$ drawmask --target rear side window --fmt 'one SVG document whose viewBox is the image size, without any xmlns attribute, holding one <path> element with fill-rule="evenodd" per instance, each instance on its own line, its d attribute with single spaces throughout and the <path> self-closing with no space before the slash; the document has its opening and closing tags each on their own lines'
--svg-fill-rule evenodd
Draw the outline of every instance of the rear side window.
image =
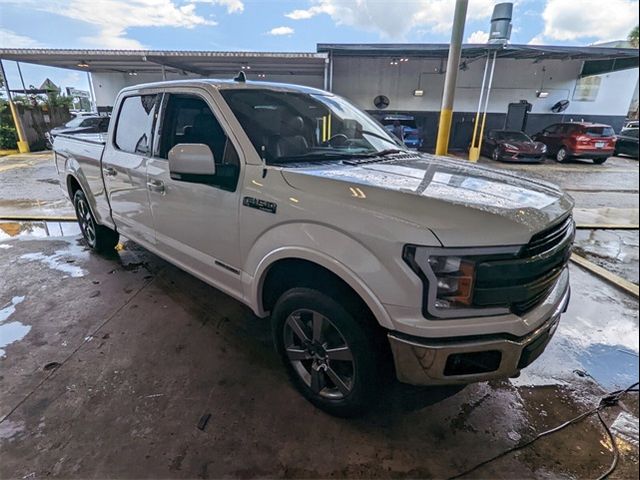
<svg viewBox="0 0 640 480">
<path fill-rule="evenodd" d="M 143 95 L 126 97 L 121 105 L 116 127 L 115 138 L 115 146 L 119 149 L 126 152 L 146 155 L 150 152 L 151 135 L 158 96 L 154 94 L 152 95 Z"/>
<path fill-rule="evenodd" d="M 587 127 L 585 130 L 585 134 L 592 137 L 611 137 L 615 135 L 613 128 L 609 127 Z"/>
<path fill-rule="evenodd" d="M 620 133 L 623 135 L 634 138 L 638 138 L 639 137 L 638 132 L 639 134 L 639 129 L 635 128 L 637 129 L 632 129 L 624 130 Z"/>
</svg>

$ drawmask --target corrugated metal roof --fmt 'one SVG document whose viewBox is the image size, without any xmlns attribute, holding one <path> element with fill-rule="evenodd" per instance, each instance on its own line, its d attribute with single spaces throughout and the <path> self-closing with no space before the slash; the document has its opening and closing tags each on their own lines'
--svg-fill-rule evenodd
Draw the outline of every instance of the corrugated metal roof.
<svg viewBox="0 0 640 480">
<path fill-rule="evenodd" d="M 312 52 L 239 52 L 156 50 L 111 50 L 89 49 L 43 49 L 5 48 L 0 50 L 0 59 L 92 72 L 157 72 L 163 69 L 170 71 L 184 71 L 209 76 L 237 73 L 243 66 L 249 66 L 253 73 L 265 72 L 277 74 L 322 74 L 327 54 Z"/>
<path fill-rule="evenodd" d="M 492 44 L 464 44 L 462 50 L 462 58 L 473 58 L 487 54 L 487 50 L 497 50 L 499 58 L 529 59 L 592 60 L 633 58 L 638 59 L 639 55 L 638 49 L 591 46 L 562 46 L 509 44 L 505 46 Z M 334 55 L 359 56 L 416 56 L 424 58 L 440 58 L 448 56 L 449 44 L 318 44 L 317 51 Z"/>
</svg>

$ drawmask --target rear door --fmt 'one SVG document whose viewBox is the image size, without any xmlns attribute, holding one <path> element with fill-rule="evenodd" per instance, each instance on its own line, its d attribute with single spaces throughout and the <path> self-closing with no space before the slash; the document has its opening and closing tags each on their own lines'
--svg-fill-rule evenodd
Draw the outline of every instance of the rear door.
<svg viewBox="0 0 640 480">
<path fill-rule="evenodd" d="M 114 221 L 119 232 L 125 236 L 143 244 L 152 245 L 156 242 L 147 188 L 147 164 L 150 158 L 153 128 L 159 105 L 159 95 L 155 93 L 151 94 L 139 94 L 133 93 L 121 98 L 115 120 L 114 130 L 110 137 L 102 162 L 102 171 Z"/>
<path fill-rule="evenodd" d="M 158 125 L 158 141 L 148 169 L 149 193 L 156 234 L 157 247 L 161 254 L 185 269 L 235 296 L 241 293 L 238 216 L 240 201 L 238 186 L 240 167 L 239 151 L 223 126 L 218 110 L 204 91 L 196 88 L 173 93 L 170 89 L 164 96 L 161 119 Z M 197 143 L 208 145 L 213 154 L 216 170 L 216 178 L 208 183 L 199 183 L 172 179 L 169 170 L 168 153 L 176 144 Z"/>
</svg>

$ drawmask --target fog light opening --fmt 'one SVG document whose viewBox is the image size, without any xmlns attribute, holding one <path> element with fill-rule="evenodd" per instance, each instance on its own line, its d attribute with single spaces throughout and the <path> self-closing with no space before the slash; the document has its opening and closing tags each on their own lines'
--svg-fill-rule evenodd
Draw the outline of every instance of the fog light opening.
<svg viewBox="0 0 640 480">
<path fill-rule="evenodd" d="M 494 372 L 499 369 L 502 357 L 502 352 L 495 350 L 490 351 L 472 352 L 465 353 L 453 354 L 448 356 L 444 371 L 444 376 L 452 376 L 469 375 Z"/>
</svg>

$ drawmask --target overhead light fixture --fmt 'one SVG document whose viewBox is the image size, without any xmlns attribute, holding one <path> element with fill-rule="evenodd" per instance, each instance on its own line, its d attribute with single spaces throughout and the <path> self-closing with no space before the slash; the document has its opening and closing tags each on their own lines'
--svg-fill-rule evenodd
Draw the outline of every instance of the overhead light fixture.
<svg viewBox="0 0 640 480">
<path fill-rule="evenodd" d="M 135 71 L 130 71 L 129 70 L 128 75 L 133 76 L 137 76 L 137 72 Z"/>
<path fill-rule="evenodd" d="M 88 68 L 89 66 L 89 65 L 86 61 L 82 60 L 76 65 L 79 67 L 84 68 Z"/>
<path fill-rule="evenodd" d="M 420 89 L 416 89 L 415 91 L 414 89 L 413 95 L 417 97 L 420 97 L 424 95 L 424 90 Z"/>
<path fill-rule="evenodd" d="M 536 96 L 539 98 L 546 98 L 549 96 L 549 92 L 547 91 L 539 90 L 536 92 Z"/>
</svg>

